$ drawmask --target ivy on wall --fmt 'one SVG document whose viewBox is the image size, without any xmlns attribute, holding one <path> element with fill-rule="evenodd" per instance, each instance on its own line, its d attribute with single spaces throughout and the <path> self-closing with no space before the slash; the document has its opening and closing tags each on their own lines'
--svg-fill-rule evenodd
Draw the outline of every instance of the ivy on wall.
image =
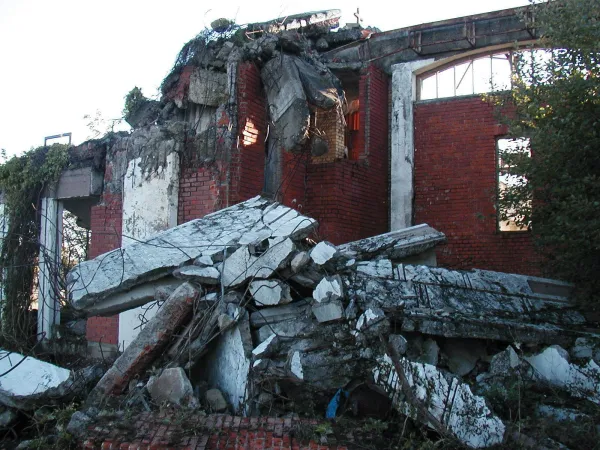
<svg viewBox="0 0 600 450">
<path fill-rule="evenodd" d="M 3 199 L 8 227 L 7 233 L 1 243 L 0 256 L 0 284 L 4 292 L 0 325 L 0 347 L 25 350 L 35 342 L 35 318 L 31 311 L 32 297 L 34 292 L 37 261 L 40 249 L 39 234 L 41 216 L 40 212 L 41 200 L 46 187 L 55 183 L 68 163 L 67 145 L 55 144 L 48 147 L 40 147 L 29 151 L 20 156 L 14 156 L 0 165 L 0 190 L 3 194 Z"/>
</svg>

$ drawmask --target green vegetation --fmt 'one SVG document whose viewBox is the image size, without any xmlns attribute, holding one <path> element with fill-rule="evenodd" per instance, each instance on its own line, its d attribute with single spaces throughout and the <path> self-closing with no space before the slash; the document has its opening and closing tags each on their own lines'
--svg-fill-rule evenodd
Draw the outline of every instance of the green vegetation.
<svg viewBox="0 0 600 450">
<path fill-rule="evenodd" d="M 3 305 L 0 342 L 3 348 L 13 348 L 19 350 L 25 350 L 34 342 L 35 332 L 32 328 L 34 321 L 30 313 L 39 248 L 40 207 L 44 189 L 49 185 L 57 181 L 62 171 L 68 163 L 67 146 L 56 144 L 49 147 L 40 147 L 6 160 L 0 166 L 0 190 L 3 194 L 8 221 L 8 230 L 0 250 L 0 266 L 3 270 L 0 274 L 0 280 L 3 287 L 5 300 Z"/>
<path fill-rule="evenodd" d="M 509 99 L 502 103 L 515 113 L 508 121 L 511 136 L 524 136 L 529 138 L 529 144 L 517 151 L 504 152 L 500 155 L 509 175 L 520 181 L 511 184 L 500 195 L 499 202 L 503 220 L 512 219 L 519 225 L 531 228 L 537 247 L 546 260 L 545 268 L 548 275 L 574 282 L 578 288 L 578 298 L 589 305 L 599 305 L 600 297 L 600 208 L 600 3 L 596 0 L 559 0 L 541 4 L 536 1 L 535 26 L 542 34 L 541 46 L 554 50 L 543 57 L 527 57 L 526 51 L 516 65 L 515 86 Z"/>
</svg>

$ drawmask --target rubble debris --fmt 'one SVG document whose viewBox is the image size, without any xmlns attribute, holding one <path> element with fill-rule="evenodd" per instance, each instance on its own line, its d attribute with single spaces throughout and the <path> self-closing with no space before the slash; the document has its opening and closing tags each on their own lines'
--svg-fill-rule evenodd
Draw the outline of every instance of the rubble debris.
<svg viewBox="0 0 600 450">
<path fill-rule="evenodd" d="M 344 310 L 342 302 L 339 300 L 334 299 L 332 300 L 328 300 L 321 302 L 315 303 L 312 307 L 312 311 L 318 322 L 321 323 L 329 322 L 338 320 L 344 317 Z"/>
<path fill-rule="evenodd" d="M 370 276 L 381 278 L 386 278 L 390 279 L 393 278 L 392 265 L 391 261 L 388 259 L 379 259 L 381 260 L 371 261 L 359 262 L 356 268 L 357 272 Z"/>
<path fill-rule="evenodd" d="M 173 273 L 174 277 L 181 279 L 196 281 L 201 284 L 210 284 L 215 285 L 220 283 L 220 273 L 216 268 L 211 266 L 207 267 L 200 267 L 196 265 L 186 266 L 176 269 Z"/>
<path fill-rule="evenodd" d="M 95 388 L 96 393 L 119 394 L 134 375 L 143 376 L 148 365 L 190 373 L 190 385 L 218 388 L 211 409 L 249 415 L 267 412 L 280 415 L 326 410 L 334 392 L 350 393 L 343 409 L 338 403 L 346 397 L 340 393 L 335 415 L 342 411 L 384 417 L 390 403 L 398 411 L 428 425 L 445 437 L 476 449 L 497 444 L 504 439 L 505 425 L 482 396 L 473 394 L 469 385 L 483 387 L 489 378 L 500 382 L 525 367 L 523 360 L 533 367 L 529 382 L 546 383 L 579 397 L 597 401 L 600 395 L 591 383 L 598 369 L 593 361 L 580 366 L 568 362 L 568 355 L 555 348 L 536 354 L 543 346 L 561 342 L 574 354 L 581 354 L 585 339 L 594 337 L 575 305 L 559 294 L 565 289 L 536 291 L 536 285 L 560 285 L 553 280 L 478 270 L 460 271 L 405 263 L 406 258 L 419 258 L 445 237 L 426 225 L 335 247 L 328 243 L 312 244 L 306 237 L 317 226 L 314 221 L 276 203 L 256 198 L 235 209 L 235 226 L 225 225 L 229 212 L 207 218 L 198 232 L 183 231 L 194 244 L 186 246 L 187 255 L 162 259 L 167 270 L 157 267 L 153 275 L 140 271 L 130 292 L 159 283 L 163 280 L 182 283 L 172 275 L 189 279 L 172 293 L 161 309 Z M 103 282 L 110 295 L 98 290 L 88 301 L 107 304 L 121 294 L 110 280 Z M 219 244 L 205 242 L 204 250 L 193 251 L 197 236 L 218 236 Z M 215 285 L 215 278 L 190 276 L 206 269 L 220 272 L 220 282 Z M 361 400 L 361 396 L 379 400 L 372 409 Z M 154 242 L 167 242 L 168 231 L 153 237 Z M 531 355 L 521 359 L 511 345 L 520 345 L 518 352 Z M 561 369 L 561 375 L 547 372 L 552 365 Z M 197 396 L 208 401 L 201 388 Z M 550 354 L 550 364 L 543 361 Z"/>
<path fill-rule="evenodd" d="M 255 301 L 258 306 L 270 306 L 290 303 L 292 300 L 289 285 L 279 280 L 258 280 L 250 282 L 249 286 L 249 290 Z"/>
<path fill-rule="evenodd" d="M 333 301 L 338 300 L 344 297 L 343 286 L 342 278 L 338 275 L 330 277 L 326 277 L 322 279 L 313 292 L 313 297 L 316 302 Z"/>
<path fill-rule="evenodd" d="M 331 244 L 327 242 L 323 241 L 318 243 L 310 252 L 310 258 L 316 263 L 314 264 L 323 265 L 333 258 L 337 252 L 336 247 Z"/>
<path fill-rule="evenodd" d="M 206 400 L 211 410 L 215 412 L 225 412 L 227 409 L 227 403 L 223 395 L 219 389 L 209 389 L 205 395 Z"/>
<path fill-rule="evenodd" d="M 447 430 L 464 444 L 472 448 L 484 448 L 502 443 L 506 428 L 502 421 L 490 411 L 483 397 L 477 396 L 472 393 L 468 384 L 462 383 L 455 378 L 449 380 L 434 366 L 429 364 L 412 362 L 404 358 L 399 358 L 399 368 L 395 369 L 391 358 L 387 354 L 382 357 L 380 368 L 374 368 L 374 380 L 390 393 L 398 393 L 402 391 L 397 370 L 401 370 L 406 378 L 409 387 L 414 393 L 414 402 L 423 405 L 440 426 Z M 403 413 L 416 418 L 417 413 L 415 409 L 417 405 L 401 401 L 401 396 L 393 395 L 395 402 L 395 407 Z M 427 417 L 421 417 L 425 425 L 431 425 Z"/>
<path fill-rule="evenodd" d="M 385 257 L 399 261 L 405 258 L 422 253 L 446 241 L 445 235 L 437 231 L 426 224 L 422 224 L 400 230 L 392 231 L 384 234 L 363 239 L 338 246 L 339 253 L 348 259 L 366 260 Z"/>
<path fill-rule="evenodd" d="M 493 357 L 490 363 L 490 368 L 489 373 L 492 375 L 502 375 L 507 374 L 518 367 L 521 362 L 519 357 L 515 351 L 512 346 L 508 346 L 505 350 L 493 356 Z"/>
<path fill-rule="evenodd" d="M 197 403 L 193 392 L 193 388 L 188 378 L 182 368 L 179 367 L 175 368 L 169 368 L 162 370 L 159 375 L 150 377 L 146 387 L 152 398 L 158 404 L 167 403 L 181 406 L 196 407 Z"/>
<path fill-rule="evenodd" d="M 0 379 L 0 403 L 8 407 L 23 410 L 32 410 L 42 404 L 47 404 L 67 396 L 76 394 L 78 389 L 89 380 L 81 379 L 82 375 L 35 358 L 4 350 L 0 350 L 0 371 L 3 375 Z"/>
<path fill-rule="evenodd" d="M 88 398 L 89 401 L 105 395 L 113 395 L 122 393 L 134 375 L 139 373 L 146 368 L 159 356 L 171 337 L 189 316 L 194 302 L 201 292 L 188 283 L 184 283 L 174 291 L 174 292 L 132 342 L 119 357 L 98 383 Z"/>
<path fill-rule="evenodd" d="M 68 425 L 67 426 L 66 431 L 75 436 L 80 437 L 84 437 L 88 427 L 92 423 L 92 418 L 88 415 L 82 411 L 76 411 L 71 417 Z"/>
<path fill-rule="evenodd" d="M 227 74 L 225 73 L 197 68 L 191 73 L 188 94 L 188 100 L 199 105 L 214 106 L 218 106 L 227 101 L 228 94 L 227 89 Z M 181 108 L 182 106 L 177 105 Z"/>
<path fill-rule="evenodd" d="M 267 277 L 286 260 L 294 246 L 287 237 L 299 239 L 308 235 L 315 227 L 315 221 L 281 205 L 271 203 L 265 199 L 257 197 L 165 231 L 144 242 L 136 242 L 80 264 L 68 274 L 69 290 L 73 307 L 84 312 L 94 307 L 94 315 L 119 312 L 115 306 L 103 309 L 102 304 L 113 303 L 110 296 L 129 290 L 135 286 L 165 277 L 181 265 L 202 256 L 211 256 L 240 243 L 254 242 L 256 236 L 262 236 L 261 241 L 270 237 L 270 249 L 259 257 L 250 255 L 246 247 L 242 247 L 228 259 L 228 264 L 224 265 L 222 275 L 225 285 L 240 284 L 253 275 Z M 139 300 L 135 305 L 131 303 L 122 305 L 121 311 L 140 305 Z M 248 270 L 242 265 L 255 263 L 256 271 Z"/>
<path fill-rule="evenodd" d="M 592 359 L 584 366 L 579 366 L 569 363 L 568 352 L 564 349 L 557 345 L 552 345 L 539 354 L 523 358 L 531 365 L 534 370 L 534 378 L 558 387 L 564 388 L 575 397 L 586 398 L 593 402 L 600 404 L 600 368 Z"/>
</svg>

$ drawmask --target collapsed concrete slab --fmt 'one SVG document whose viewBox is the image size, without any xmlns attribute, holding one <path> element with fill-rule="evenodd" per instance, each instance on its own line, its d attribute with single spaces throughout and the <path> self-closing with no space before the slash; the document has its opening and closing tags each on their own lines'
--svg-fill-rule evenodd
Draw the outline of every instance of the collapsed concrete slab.
<svg viewBox="0 0 600 450">
<path fill-rule="evenodd" d="M 275 251 L 267 251 L 265 255 L 257 257 L 250 255 L 247 247 L 243 247 L 238 255 L 242 265 L 256 260 L 261 264 L 276 253 L 294 247 L 288 237 L 300 239 L 310 233 L 316 226 L 316 220 L 300 215 L 294 210 L 258 197 L 165 231 L 144 242 L 136 242 L 80 264 L 69 273 L 68 278 L 71 301 L 74 308 L 84 311 L 91 308 L 102 312 L 102 302 L 111 303 L 110 311 L 115 313 L 114 302 L 109 298 L 114 294 L 126 291 L 138 285 L 165 277 L 182 264 L 190 262 L 202 256 L 210 256 L 224 252 L 229 248 L 259 243 L 270 238 Z M 239 270 L 232 272 L 237 267 L 233 259 L 223 269 L 223 279 L 228 285 L 258 274 Z M 289 254 L 285 254 L 272 265 L 268 277 Z M 139 299 L 130 304 L 124 305 L 124 310 L 139 305 Z M 244 272 L 244 278 L 240 278 L 240 272 Z"/>
<path fill-rule="evenodd" d="M 502 421 L 490 411 L 483 397 L 474 395 L 468 385 L 460 382 L 456 377 L 448 380 L 434 365 L 412 362 L 404 358 L 399 358 L 400 368 L 403 372 L 409 387 L 414 394 L 413 402 L 418 402 L 445 428 L 462 443 L 472 448 L 484 448 L 502 443 L 506 429 Z M 384 355 L 378 367 L 373 370 L 374 380 L 388 391 L 392 397 L 396 408 L 405 415 L 417 418 L 417 405 L 410 403 L 402 393 L 403 389 L 400 378 L 389 355 Z M 426 420 L 425 425 L 430 425 Z"/>
<path fill-rule="evenodd" d="M 385 257 L 396 260 L 399 260 L 422 253 L 446 241 L 445 235 L 426 224 L 422 224 L 407 228 L 355 241 L 337 246 L 339 253 L 349 259 L 364 260 L 372 259 L 376 257 Z"/>
<path fill-rule="evenodd" d="M 402 330 L 446 337 L 496 339 L 511 343 L 516 339 L 522 342 L 545 343 L 555 340 L 570 342 L 582 333 L 576 330 L 585 322 L 584 318 L 564 296 L 539 294 L 532 288 L 530 282 L 561 283 L 538 278 L 480 270 L 458 271 L 432 267 L 399 264 L 394 267 L 394 280 L 377 277 L 377 273 L 355 273 L 345 278 L 347 295 L 363 308 L 374 306 L 380 307 L 393 317 L 402 319 Z"/>
</svg>

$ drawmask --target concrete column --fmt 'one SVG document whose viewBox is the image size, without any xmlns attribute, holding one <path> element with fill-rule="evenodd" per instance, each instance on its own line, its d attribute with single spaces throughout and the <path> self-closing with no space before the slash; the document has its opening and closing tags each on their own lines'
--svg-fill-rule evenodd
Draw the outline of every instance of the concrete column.
<svg viewBox="0 0 600 450">
<path fill-rule="evenodd" d="M 123 195 L 122 247 L 134 242 L 143 241 L 160 232 L 177 225 L 178 194 L 179 188 L 179 156 L 175 151 L 166 156 L 166 166 L 160 166 L 156 172 L 146 173 L 141 166 L 142 158 L 137 158 L 129 162 L 124 180 Z M 141 330 L 143 321 L 140 316 L 148 320 L 156 314 L 157 309 L 155 305 L 146 305 L 123 312 L 119 316 L 119 346 L 127 347 Z"/>
<path fill-rule="evenodd" d="M 391 130 L 391 174 L 390 227 L 392 231 L 412 226 L 414 187 L 414 127 L 413 106 L 417 92 L 415 71 L 434 62 L 433 58 L 429 59 L 399 64 L 392 66 L 392 107 Z"/>
<path fill-rule="evenodd" d="M 40 245 L 38 280 L 38 323 L 37 328 L 38 340 L 49 339 L 53 337 L 53 326 L 60 323 L 60 297 L 61 287 L 59 281 L 62 240 L 62 223 L 63 209 L 62 202 L 52 197 L 46 197 L 42 199 L 41 210 Z"/>
</svg>

